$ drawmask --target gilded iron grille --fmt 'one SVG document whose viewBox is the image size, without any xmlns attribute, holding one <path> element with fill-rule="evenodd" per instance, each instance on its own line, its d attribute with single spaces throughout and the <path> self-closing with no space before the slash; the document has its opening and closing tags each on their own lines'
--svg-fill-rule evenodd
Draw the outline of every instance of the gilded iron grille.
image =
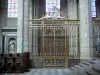
<svg viewBox="0 0 100 75">
<path fill-rule="evenodd" d="M 47 66 L 54 66 L 52 67 L 61 66 L 68 66 L 68 59 L 79 59 L 79 21 L 77 20 L 73 21 L 75 20 L 70 21 L 68 20 L 35 20 L 32 22 L 36 22 L 34 24 L 30 25 L 30 34 L 29 36 L 30 40 L 30 44 L 29 46 L 31 55 L 31 59 L 36 59 L 39 63 L 40 61 L 42 62 L 41 65 L 42 67 Z"/>
</svg>

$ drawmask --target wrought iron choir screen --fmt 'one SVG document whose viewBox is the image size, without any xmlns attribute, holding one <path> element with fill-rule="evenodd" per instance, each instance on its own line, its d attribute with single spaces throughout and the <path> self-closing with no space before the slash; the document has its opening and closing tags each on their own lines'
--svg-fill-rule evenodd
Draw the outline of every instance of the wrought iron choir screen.
<svg viewBox="0 0 100 75">
<path fill-rule="evenodd" d="M 29 28 L 30 28 L 29 31 L 29 47 L 30 45 L 29 49 L 31 54 L 31 59 L 35 60 L 34 61 L 34 65 L 41 66 L 41 67 L 48 66 L 54 66 L 52 67 L 61 66 L 68 66 L 68 63 L 71 63 L 70 59 L 79 59 L 79 21 L 77 20 L 72 20 L 56 19 L 58 20 L 54 19 L 55 20 L 48 19 L 50 20 L 32 20 L 30 21 L 34 23 L 32 24 L 31 24 Z"/>
</svg>

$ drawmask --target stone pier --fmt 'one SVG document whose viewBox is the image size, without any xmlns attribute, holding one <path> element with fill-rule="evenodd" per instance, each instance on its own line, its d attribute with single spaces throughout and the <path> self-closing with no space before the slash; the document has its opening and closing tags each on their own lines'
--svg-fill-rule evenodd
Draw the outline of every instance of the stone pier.
<svg viewBox="0 0 100 75">
<path fill-rule="evenodd" d="M 91 7 L 90 2 L 92 0 L 79 0 L 81 10 L 80 8 L 80 59 L 83 60 L 87 60 L 91 59 L 92 51 L 93 51 L 92 48 L 93 47 L 92 44 L 93 46 L 92 37 L 92 20 L 91 9 L 90 5 Z"/>
<path fill-rule="evenodd" d="M 18 21 L 17 34 L 17 53 L 28 52 L 28 47 L 29 43 L 28 45 L 28 40 L 29 34 L 28 36 L 29 29 L 28 31 L 29 27 L 28 29 L 29 25 L 29 15 L 30 17 L 29 12 L 29 1 L 31 0 L 18 0 Z"/>
</svg>

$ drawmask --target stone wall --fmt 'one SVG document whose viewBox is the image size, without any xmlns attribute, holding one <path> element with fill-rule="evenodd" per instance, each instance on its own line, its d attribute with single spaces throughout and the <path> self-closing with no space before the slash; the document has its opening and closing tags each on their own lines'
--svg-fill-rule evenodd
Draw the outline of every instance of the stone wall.
<svg viewBox="0 0 100 75">
<path fill-rule="evenodd" d="M 7 27 L 17 27 L 17 18 L 7 18 Z"/>
</svg>

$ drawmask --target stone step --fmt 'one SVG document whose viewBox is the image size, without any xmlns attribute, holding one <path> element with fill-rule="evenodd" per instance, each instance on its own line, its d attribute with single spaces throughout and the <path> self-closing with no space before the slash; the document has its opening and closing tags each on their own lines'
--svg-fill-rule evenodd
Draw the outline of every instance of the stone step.
<svg viewBox="0 0 100 75">
<path fill-rule="evenodd" d="M 89 75 L 100 75 L 100 73 L 97 72 L 92 69 L 86 69 L 86 71 L 85 72 Z"/>
<path fill-rule="evenodd" d="M 100 73 L 100 66 L 98 65 L 93 65 L 92 69 Z"/>
<path fill-rule="evenodd" d="M 69 68 L 73 71 L 77 71 L 77 68 L 73 67 L 71 67 Z"/>
<path fill-rule="evenodd" d="M 83 67 L 85 71 L 88 75 L 100 75 L 100 73 L 99 73 L 94 70 L 93 70 L 91 66 L 80 63 L 79 66 Z"/>
<path fill-rule="evenodd" d="M 88 62 L 84 62 L 81 64 L 84 64 L 88 66 L 92 65 L 94 65 Z"/>
<path fill-rule="evenodd" d="M 78 69 L 74 67 L 70 67 L 69 69 L 73 71 L 69 74 L 74 75 L 79 75 L 79 73 Z"/>
<path fill-rule="evenodd" d="M 93 69 L 92 71 L 92 66 L 90 66 L 86 64 L 79 63 L 79 67 L 80 66 L 84 68 L 84 72 L 89 75 L 99 75 L 97 71 L 96 73 Z"/>
<path fill-rule="evenodd" d="M 74 67 L 78 69 L 82 68 L 84 68 L 78 65 L 74 65 Z"/>
<path fill-rule="evenodd" d="M 91 68 L 94 70 L 100 73 L 100 69 L 96 68 Z"/>
<path fill-rule="evenodd" d="M 89 67 L 87 65 L 80 63 L 79 62 L 79 66 L 84 67 Z"/>
<path fill-rule="evenodd" d="M 91 69 L 93 65 L 88 63 L 79 63 L 79 66 L 84 67 L 91 67 Z"/>
<path fill-rule="evenodd" d="M 78 69 L 79 73 L 79 75 L 89 75 L 85 72 L 85 68 L 81 66 L 77 65 L 74 65 L 74 67 Z"/>
<path fill-rule="evenodd" d="M 89 61 L 89 63 L 93 64 L 97 64 L 95 62 L 91 61 Z"/>
</svg>

